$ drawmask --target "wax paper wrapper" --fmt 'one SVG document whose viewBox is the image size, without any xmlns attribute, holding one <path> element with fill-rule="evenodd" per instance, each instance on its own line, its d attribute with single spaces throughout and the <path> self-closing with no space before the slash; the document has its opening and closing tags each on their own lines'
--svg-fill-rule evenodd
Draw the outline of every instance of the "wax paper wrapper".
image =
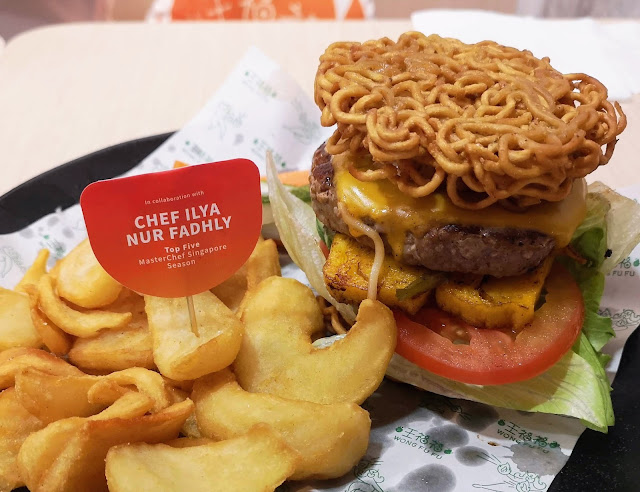
<svg viewBox="0 0 640 492">
<path fill-rule="evenodd" d="M 586 73 L 597 78 L 607 87 L 609 97 L 614 100 L 628 99 L 634 94 L 640 92 L 640 65 L 628 62 L 628 53 L 638 53 L 640 49 L 640 23 L 633 19 L 603 22 L 590 18 L 568 19 L 544 19 L 473 10 L 430 9 L 413 12 L 411 16 L 413 28 L 426 34 L 437 33 L 443 37 L 454 37 L 466 43 L 474 43 L 490 39 L 507 46 L 529 50 L 538 58 L 549 56 L 553 67 L 564 73 Z M 575 40 L 570 48 L 566 40 Z"/>
<path fill-rule="evenodd" d="M 565 463 L 584 428 L 577 419 L 558 416 L 501 409 L 470 401 L 452 399 L 386 380 L 363 405 L 372 415 L 372 431 L 369 449 L 359 464 L 341 480 L 307 483 L 286 483 L 278 490 L 293 492 L 329 491 L 352 492 L 415 492 L 427 490 L 450 491 L 488 490 L 497 491 L 545 491 Z M 252 159 L 265 172 L 265 152 L 272 151 L 279 170 L 309 168 L 314 150 L 332 131 L 319 126 L 319 111 L 295 82 L 279 67 L 256 49 L 251 49 L 232 72 L 221 88 L 190 122 L 138 165 L 129 174 L 169 169 L 177 159 L 192 164 L 241 157 Z M 52 251 L 51 265 L 86 236 L 81 210 L 77 205 L 45 217 L 17 233 L 0 236 L 0 285 L 10 289 L 16 284 L 42 247 Z M 636 249 L 609 274 L 601 312 L 612 317 L 617 336 L 605 349 L 614 357 L 607 369 L 611 379 L 615 375 L 624 343 L 640 321 L 640 247 Z M 304 274 L 292 263 L 283 268 L 283 274 L 305 280 Z M 640 198 L 640 186 L 622 191 L 632 198 Z"/>
</svg>

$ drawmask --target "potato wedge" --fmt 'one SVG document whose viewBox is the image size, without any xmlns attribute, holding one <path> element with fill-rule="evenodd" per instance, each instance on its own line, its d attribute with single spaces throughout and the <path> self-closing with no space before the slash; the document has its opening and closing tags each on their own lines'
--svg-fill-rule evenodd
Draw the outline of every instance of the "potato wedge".
<svg viewBox="0 0 640 492">
<path fill-rule="evenodd" d="M 264 278 L 281 275 L 279 256 L 276 243 L 272 239 L 266 240 L 259 238 L 254 250 L 244 265 L 229 278 L 221 284 L 211 289 L 211 292 L 215 295 L 230 309 L 237 313 L 248 290 L 253 290 Z"/>
<path fill-rule="evenodd" d="M 181 434 L 192 440 L 203 438 L 197 423 L 195 408 L 191 415 L 186 420 L 181 430 Z M 189 398 L 189 393 L 181 389 L 170 386 L 167 387 L 171 402 L 176 403 Z"/>
<path fill-rule="evenodd" d="M 48 374 L 61 375 L 75 375 L 80 376 L 84 375 L 80 370 L 61 359 L 49 353 L 42 350 L 31 348 L 15 348 L 0 352 L 0 390 L 14 385 L 14 381 L 17 374 L 28 368 L 33 368 Z"/>
<path fill-rule="evenodd" d="M 216 442 L 218 442 L 211 439 L 202 437 L 193 438 L 187 437 L 184 437 L 172 440 L 163 443 L 169 446 L 176 448 L 183 448 L 188 447 L 199 446 L 205 444 L 210 444 Z"/>
<path fill-rule="evenodd" d="M 259 283 L 266 278 L 273 276 L 280 276 L 281 272 L 277 247 L 275 240 L 269 239 L 259 241 L 246 263 L 247 267 L 247 290 L 250 291 L 256 288 Z"/>
<path fill-rule="evenodd" d="M 149 369 L 154 369 L 152 337 L 148 326 L 130 325 L 124 328 L 115 330 L 106 330 L 91 338 L 77 338 L 68 354 L 70 361 L 82 369 L 90 371 L 104 371 L 108 372 L 121 370 L 133 367 L 141 367 Z"/>
<path fill-rule="evenodd" d="M 152 409 L 154 402 L 152 398 L 142 393 L 131 391 L 125 393 L 104 410 L 96 414 L 86 418 L 87 421 L 92 420 L 128 419 L 132 419 L 140 417 L 144 415 Z"/>
<path fill-rule="evenodd" d="M 114 382 L 121 386 L 133 386 L 140 392 L 145 394 L 151 398 L 154 403 L 152 411 L 157 412 L 167 407 L 171 404 L 169 392 L 162 376 L 156 372 L 147 369 L 135 367 L 112 373 L 101 378 Z"/>
<path fill-rule="evenodd" d="M 25 292 L 24 287 L 28 285 L 36 285 L 41 277 L 47 273 L 47 264 L 50 254 L 49 250 L 45 249 L 41 249 L 38 253 L 34 262 L 27 270 L 17 285 L 14 290 L 18 292 Z"/>
<path fill-rule="evenodd" d="M 153 412 L 157 412 L 171 405 L 167 388 L 161 375 L 155 372 L 141 368 L 133 368 L 103 376 L 64 376 L 47 374 L 34 369 L 27 369 L 15 376 L 15 385 L 18 398 L 28 411 L 47 423 L 70 417 L 89 417 L 102 411 L 123 395 L 135 389 L 151 399 Z"/>
<path fill-rule="evenodd" d="M 76 310 L 65 303 L 55 292 L 52 279 L 49 275 L 44 275 L 38 283 L 39 299 L 39 306 L 42 312 L 61 329 L 67 333 L 80 337 L 88 337 L 96 335 L 100 330 L 120 328 L 128 324 L 132 318 L 132 314 L 97 310 L 84 312 Z"/>
<path fill-rule="evenodd" d="M 16 347 L 32 347 L 36 348 L 42 346 L 42 340 L 32 321 L 30 312 L 29 299 L 26 295 L 22 293 L 0 288 L 0 351 Z"/>
<path fill-rule="evenodd" d="M 102 411 L 109 403 L 103 404 L 98 404 L 90 402 L 87 396 L 90 390 L 100 378 L 95 376 L 83 375 L 52 375 L 32 368 L 28 368 L 15 376 L 15 392 L 21 404 L 32 414 L 46 424 L 72 416 L 87 417 Z"/>
<path fill-rule="evenodd" d="M 61 330 L 39 310 L 39 292 L 35 284 L 31 284 L 23 286 L 23 291 L 27 294 L 29 301 L 31 320 L 43 343 L 51 352 L 57 355 L 66 355 L 69 351 L 73 341 L 73 337 Z"/>
<path fill-rule="evenodd" d="M 296 280 L 271 276 L 260 284 L 244 305 L 242 319 L 246 328 L 242 345 L 234 364 L 234 371 L 241 386 L 248 391 L 269 393 L 286 398 L 326 404 L 342 402 L 361 403 L 379 386 L 395 349 L 397 329 L 391 310 L 379 302 L 366 300 L 361 303 L 356 322 L 345 337 L 337 341 L 327 348 L 316 348 L 312 346 L 311 336 L 322 331 L 324 326 L 321 311 L 311 290 Z"/>
<path fill-rule="evenodd" d="M 129 289 L 123 288 L 118 297 L 113 303 L 103 307 L 103 310 L 116 313 L 132 313 L 132 318 L 129 324 L 145 324 L 146 320 L 145 305 L 143 296 Z"/>
<path fill-rule="evenodd" d="M 9 492 L 24 484 L 17 467 L 17 458 L 19 450 L 23 442 L 30 434 L 43 428 L 45 424 L 36 417 L 30 414 L 20 403 L 13 388 L 9 388 L 0 393 L 0 492 Z"/>
<path fill-rule="evenodd" d="M 145 296 L 146 310 L 153 343 L 154 360 L 158 368 L 163 375 L 176 380 L 190 380 L 222 369 L 231 364 L 239 350 L 243 331 L 242 322 L 215 295 L 208 291 L 193 296 L 194 305 L 198 327 L 198 336 L 192 332 L 185 298 L 164 298 Z"/>
<path fill-rule="evenodd" d="M 176 380 L 163 376 L 165 383 L 170 387 L 181 390 L 188 393 L 192 391 L 195 380 L 186 380 L 180 381 Z"/>
<path fill-rule="evenodd" d="M 131 321 L 123 328 L 111 330 L 104 330 L 91 338 L 77 338 L 69 352 L 69 359 L 77 366 L 90 371 L 118 371 L 133 367 L 140 367 L 150 369 L 155 369 L 153 357 L 152 341 L 146 315 L 144 297 L 125 289 L 117 301 L 107 307 L 114 312 L 129 312 L 133 315 Z"/>
<path fill-rule="evenodd" d="M 229 309 L 235 313 L 238 309 L 247 291 L 247 269 L 246 263 L 230 277 L 219 285 L 211 289 L 211 292 L 223 302 Z"/>
<path fill-rule="evenodd" d="M 104 270 L 97 260 L 87 238 L 60 260 L 57 270 L 57 280 L 56 285 L 58 293 L 61 297 L 74 304 L 87 309 L 99 308 L 109 305 L 117 299 L 123 287 Z"/>
<path fill-rule="evenodd" d="M 193 446 L 175 447 L 164 444 L 138 444 L 118 446 L 110 450 L 107 456 L 106 473 L 110 492 L 136 492 L 143 491 L 166 492 L 219 492 L 245 491 L 250 492 L 272 492 L 292 474 L 299 458 L 296 452 L 286 445 L 278 434 L 266 426 L 257 426 L 245 435 L 230 440 Z"/>
<path fill-rule="evenodd" d="M 97 381 L 89 389 L 86 395 L 87 402 L 92 405 L 99 405 L 105 408 L 112 404 L 127 393 L 133 390 L 129 387 L 121 386 L 114 381 L 96 375 Z"/>
<path fill-rule="evenodd" d="M 176 438 L 184 421 L 193 409 L 193 404 L 189 399 L 154 414 L 129 418 L 106 413 L 109 409 L 91 418 L 79 418 L 75 417 L 54 422 L 43 429 L 33 433 L 25 440 L 18 455 L 18 467 L 26 485 L 32 492 L 43 491 L 51 492 L 62 491 L 90 491 L 94 492 L 107 491 L 105 475 L 105 458 L 109 449 L 117 444 L 140 442 L 156 443 Z M 152 404 L 151 399 L 139 393 L 131 392 L 124 396 L 136 395 L 131 398 L 145 398 Z M 121 407 L 122 412 L 130 409 Z"/>
<path fill-rule="evenodd" d="M 368 413 L 354 403 L 339 403 L 327 405 L 286 399 L 263 393 L 250 393 L 243 390 L 236 381 L 234 375 L 227 369 L 200 379 L 195 384 L 192 396 L 196 409 L 196 418 L 202 435 L 217 440 L 230 439 L 244 434 L 257 423 L 267 423 L 284 438 L 285 442 L 300 454 L 301 461 L 291 478 L 295 480 L 309 478 L 324 479 L 340 477 L 353 468 L 367 451 L 371 423 Z"/>
</svg>

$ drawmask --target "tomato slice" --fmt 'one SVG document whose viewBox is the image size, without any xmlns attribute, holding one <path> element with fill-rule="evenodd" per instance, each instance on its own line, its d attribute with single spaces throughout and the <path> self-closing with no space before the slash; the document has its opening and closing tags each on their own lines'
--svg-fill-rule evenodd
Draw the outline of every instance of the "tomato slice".
<svg viewBox="0 0 640 492">
<path fill-rule="evenodd" d="M 424 308 L 410 319 L 400 311 L 394 312 L 398 328 L 397 353 L 417 365 L 435 374 L 460 382 L 482 385 L 493 385 L 517 382 L 535 377 L 554 365 L 572 346 L 579 334 L 584 320 L 584 305 L 580 289 L 568 271 L 556 262 L 546 280 L 546 302 L 536 313 L 532 322 L 515 336 L 500 330 L 474 327 L 459 319 L 436 308 Z"/>
<path fill-rule="evenodd" d="M 329 254 L 329 249 L 325 242 L 321 240 L 318 243 L 321 250 L 326 259 L 328 258 Z"/>
</svg>

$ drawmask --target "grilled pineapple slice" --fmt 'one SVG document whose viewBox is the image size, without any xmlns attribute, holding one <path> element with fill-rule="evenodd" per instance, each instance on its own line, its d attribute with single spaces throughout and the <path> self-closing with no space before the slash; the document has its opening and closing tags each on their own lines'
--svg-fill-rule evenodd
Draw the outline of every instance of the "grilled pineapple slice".
<svg viewBox="0 0 640 492">
<path fill-rule="evenodd" d="M 332 295 L 340 302 L 357 303 L 367 298 L 369 278 L 374 259 L 374 251 L 362 245 L 354 239 L 343 234 L 335 234 L 329 256 L 323 270 L 325 282 Z M 378 300 L 390 307 L 398 307 L 412 314 L 418 311 L 426 302 L 429 292 L 425 291 L 404 300 L 398 299 L 397 290 L 405 289 L 430 273 L 427 269 L 400 264 L 390 256 L 385 256 L 378 283 Z"/>
<path fill-rule="evenodd" d="M 439 285 L 436 289 L 436 302 L 441 309 L 458 316 L 472 325 L 490 328 L 511 327 L 517 330 L 523 327 L 533 319 L 535 306 L 553 262 L 553 254 L 546 259 L 534 270 L 528 273 L 514 277 L 506 277 L 500 278 L 469 275 L 458 276 Z"/>
</svg>

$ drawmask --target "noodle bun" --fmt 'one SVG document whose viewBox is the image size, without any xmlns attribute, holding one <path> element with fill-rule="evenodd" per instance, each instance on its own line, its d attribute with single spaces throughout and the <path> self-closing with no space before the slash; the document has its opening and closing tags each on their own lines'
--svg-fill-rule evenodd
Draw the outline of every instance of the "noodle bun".
<svg viewBox="0 0 640 492">
<path fill-rule="evenodd" d="M 349 172 L 362 181 L 389 180 L 408 196 L 423 197 L 443 189 L 456 206 L 467 209 L 483 209 L 498 202 L 507 207 L 522 209 L 542 202 L 563 200 L 571 192 L 573 181 L 585 176 L 610 160 L 618 136 L 627 124 L 619 105 L 607 101 L 607 89 L 597 80 L 585 74 L 562 74 L 551 66 L 548 58 L 538 59 L 530 53 L 487 41 L 471 45 L 456 40 L 410 32 L 402 35 L 397 42 L 384 38 L 363 43 L 341 42 L 332 44 L 321 57 L 315 83 L 315 100 L 322 111 L 321 123 L 325 126 L 338 125 L 325 146 L 330 154 L 337 155 L 347 151 L 371 157 L 369 166 L 351 168 Z"/>
</svg>

